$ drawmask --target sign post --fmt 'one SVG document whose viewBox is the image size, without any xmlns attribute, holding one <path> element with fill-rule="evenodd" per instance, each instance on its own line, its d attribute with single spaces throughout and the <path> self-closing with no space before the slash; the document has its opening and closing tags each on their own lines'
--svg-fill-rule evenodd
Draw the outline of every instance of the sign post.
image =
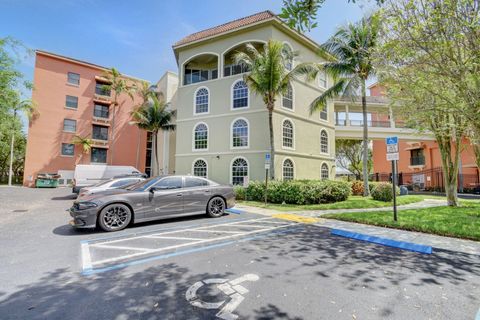
<svg viewBox="0 0 480 320">
<path fill-rule="evenodd" d="M 265 207 L 267 204 L 267 199 L 268 181 L 268 173 L 270 168 L 271 162 L 271 157 L 270 153 L 266 153 L 268 154 L 265 154 L 265 188 L 264 197 Z"/>
<path fill-rule="evenodd" d="M 396 191 L 396 183 L 397 185 L 396 178 L 396 163 L 399 158 L 398 137 L 387 137 L 386 140 L 387 151 L 386 158 L 387 156 L 387 161 L 391 161 L 392 167 L 392 175 L 393 207 L 394 221 L 397 221 L 397 214 Z"/>
</svg>

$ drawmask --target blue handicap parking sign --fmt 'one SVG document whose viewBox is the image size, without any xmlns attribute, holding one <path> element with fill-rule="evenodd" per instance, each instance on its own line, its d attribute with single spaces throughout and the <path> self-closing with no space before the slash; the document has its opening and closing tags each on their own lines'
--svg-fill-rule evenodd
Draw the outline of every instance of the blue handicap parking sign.
<svg viewBox="0 0 480 320">
<path fill-rule="evenodd" d="M 265 154 L 265 160 L 270 160 L 271 158 L 270 153 L 266 153 L 268 154 Z"/>
<path fill-rule="evenodd" d="M 389 145 L 393 145 L 398 144 L 398 137 L 387 137 L 386 140 L 386 144 Z"/>
</svg>

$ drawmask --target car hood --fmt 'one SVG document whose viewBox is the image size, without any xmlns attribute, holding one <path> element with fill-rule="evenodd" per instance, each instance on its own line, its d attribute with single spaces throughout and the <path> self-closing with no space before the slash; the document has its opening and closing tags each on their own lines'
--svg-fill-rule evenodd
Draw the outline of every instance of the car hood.
<svg viewBox="0 0 480 320">
<path fill-rule="evenodd" d="M 76 200 L 87 201 L 91 201 L 95 200 L 114 195 L 125 194 L 131 193 L 132 191 L 124 189 L 108 189 L 110 190 L 99 191 L 92 194 L 84 195 L 85 196 L 81 196 Z"/>
</svg>

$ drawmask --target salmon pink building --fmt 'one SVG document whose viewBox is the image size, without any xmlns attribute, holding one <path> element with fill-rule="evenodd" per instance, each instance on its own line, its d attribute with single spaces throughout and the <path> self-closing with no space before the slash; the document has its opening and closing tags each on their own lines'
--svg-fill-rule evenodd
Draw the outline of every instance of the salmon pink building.
<svg viewBox="0 0 480 320">
<path fill-rule="evenodd" d="M 117 107 L 113 105 L 113 93 L 104 89 L 108 81 L 104 76 L 108 69 L 91 63 L 43 51 L 36 51 L 36 59 L 34 71 L 34 90 L 32 96 L 39 114 L 30 121 L 28 134 L 24 175 L 24 185 L 33 186 L 38 173 L 57 173 L 61 175 L 60 184 L 68 184 L 73 177 L 74 168 L 78 164 L 132 165 L 143 172 L 150 170 L 150 158 L 151 142 L 147 141 L 147 133 L 130 124 L 131 119 L 130 114 L 136 105 L 141 104 L 141 98 L 137 94 L 132 98 L 125 93 L 119 94 Z M 92 139 L 91 149 L 87 152 L 78 144 L 74 143 L 76 137 Z M 129 84 L 139 83 L 144 80 L 123 76 Z"/>
<path fill-rule="evenodd" d="M 420 189 L 440 191 L 443 190 L 444 186 L 440 151 L 437 143 L 431 135 L 426 134 L 422 137 L 406 137 L 399 139 L 399 147 L 398 176 L 399 184 L 415 186 Z M 479 170 L 476 164 L 473 150 L 468 140 L 464 139 L 461 143 L 460 147 L 461 149 L 459 169 L 459 184 L 458 188 L 460 192 L 471 192 L 476 191 L 480 183 L 479 176 Z M 385 139 L 372 139 L 373 153 L 373 164 L 374 180 L 389 180 L 391 171 L 391 162 L 386 160 L 386 146 Z M 380 86 L 374 85 L 370 87 L 370 92 L 372 97 L 380 97 L 384 96 L 384 89 Z M 390 121 L 390 116 L 379 113 L 371 116 L 379 121 Z M 397 135 L 393 131 L 391 135 Z"/>
</svg>

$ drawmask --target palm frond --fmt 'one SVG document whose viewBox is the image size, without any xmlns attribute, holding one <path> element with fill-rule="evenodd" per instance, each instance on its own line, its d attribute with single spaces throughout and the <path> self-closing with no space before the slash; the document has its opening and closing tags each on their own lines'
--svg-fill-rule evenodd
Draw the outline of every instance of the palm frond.
<svg viewBox="0 0 480 320">
<path fill-rule="evenodd" d="M 321 95 L 314 100 L 310 105 L 310 114 L 312 114 L 316 111 L 319 111 L 323 109 L 326 105 L 328 100 L 332 99 L 339 96 L 344 90 L 346 85 L 348 85 L 349 79 L 343 78 L 342 78 L 329 88 Z"/>
</svg>

